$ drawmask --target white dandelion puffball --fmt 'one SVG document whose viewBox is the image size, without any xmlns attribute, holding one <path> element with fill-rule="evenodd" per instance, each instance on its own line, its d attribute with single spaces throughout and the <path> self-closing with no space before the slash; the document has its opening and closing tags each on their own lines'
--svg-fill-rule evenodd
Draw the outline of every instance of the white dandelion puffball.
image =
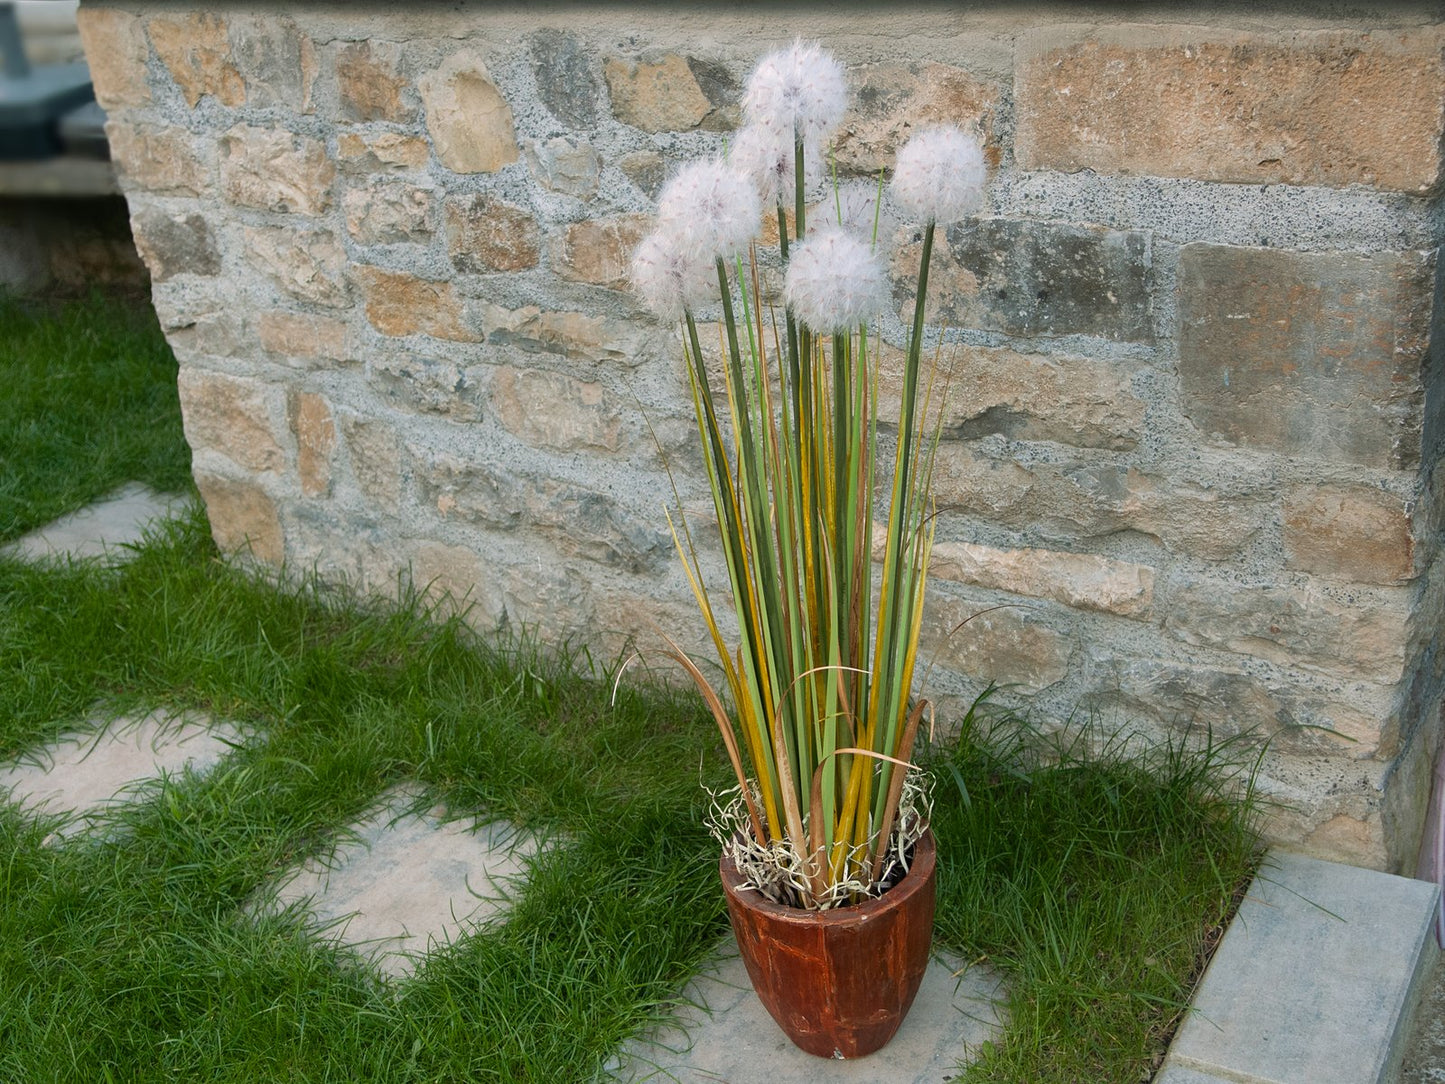
<svg viewBox="0 0 1445 1084">
<path fill-rule="evenodd" d="M 630 266 L 632 286 L 647 308 L 664 321 L 677 321 L 687 312 L 712 299 L 718 289 L 715 266 L 712 262 L 689 254 L 676 238 L 660 230 L 646 236 L 634 252 Z"/>
<path fill-rule="evenodd" d="M 795 192 L 795 171 L 796 163 L 794 142 L 790 134 L 759 125 L 749 125 L 738 132 L 729 149 L 728 162 L 752 180 L 765 207 L 792 204 Z M 804 192 L 815 189 L 821 178 L 820 155 L 804 153 Z"/>
<path fill-rule="evenodd" d="M 892 236 L 896 223 L 885 207 L 880 208 L 880 194 L 877 182 L 860 180 L 842 183 L 834 192 L 826 193 L 820 217 L 824 228 L 838 228 L 870 245 L 874 244 L 875 228 L 878 246 L 885 244 Z"/>
<path fill-rule="evenodd" d="M 750 179 L 728 163 L 715 159 L 688 164 L 665 185 L 659 199 L 659 226 L 671 235 L 691 258 L 710 261 L 731 256 L 745 247 L 758 232 L 761 224 L 761 207 L 757 191 Z"/>
<path fill-rule="evenodd" d="M 845 331 L 865 323 L 881 310 L 886 296 L 886 274 L 867 243 L 836 229 L 829 229 L 810 236 L 791 253 L 785 276 L 784 299 L 799 320 L 816 331 Z"/>
<path fill-rule="evenodd" d="M 954 127 L 939 127 L 917 133 L 898 153 L 892 186 L 893 193 L 901 208 L 925 222 L 932 221 L 942 226 L 957 221 L 982 207 L 986 172 L 982 148 L 978 139 Z"/>
<path fill-rule="evenodd" d="M 808 145 L 820 144 L 840 122 L 847 106 L 847 88 L 842 65 L 817 44 L 800 41 L 787 49 L 769 54 L 760 61 L 749 80 L 743 98 L 744 114 L 749 122 L 775 131 L 789 139 L 800 138 Z"/>
</svg>

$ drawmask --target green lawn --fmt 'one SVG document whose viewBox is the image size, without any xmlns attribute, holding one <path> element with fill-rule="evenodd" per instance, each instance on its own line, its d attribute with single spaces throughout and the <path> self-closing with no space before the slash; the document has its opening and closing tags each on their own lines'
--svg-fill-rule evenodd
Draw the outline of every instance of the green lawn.
<svg viewBox="0 0 1445 1084">
<path fill-rule="evenodd" d="M 11 756 L 50 738 L 94 711 L 160 705 L 195 708 L 254 727 L 256 736 L 205 777 L 181 775 L 156 783 L 94 840 L 44 847 L 48 827 L 0 803 L 0 1081 L 534 1081 L 565 1084 L 591 1080 L 622 1039 L 659 1014 L 726 930 L 714 845 L 702 827 L 707 785 L 725 785 L 729 776 L 713 727 L 692 695 L 669 691 L 633 668 L 612 698 L 612 666 L 550 644 L 484 642 L 413 597 L 372 603 L 314 582 L 282 588 L 219 560 L 199 511 L 150 539 L 128 565 L 39 569 L 0 559 L 0 756 Z M 1146 1080 L 1183 1003 L 1204 942 L 1224 916 L 1256 857 L 1249 808 L 1232 796 L 1242 779 L 1229 751 L 1125 753 L 1105 740 L 1045 743 L 1017 722 L 977 716 L 930 752 L 940 853 L 938 941 L 970 959 L 988 959 L 1009 981 L 1011 1024 L 965 1079 L 1006 1082 Z M 544 852 L 508 923 L 433 953 L 410 980 L 389 984 L 287 917 L 246 919 L 241 905 L 278 870 L 323 848 L 385 788 L 415 779 L 458 812 L 483 812 L 566 838 L 566 845 Z M 20 418 L 0 434 L 0 457 L 18 455 L 10 433 L 45 432 L 50 402 L 37 394 L 30 427 Z M 106 395 L 91 430 L 124 430 L 122 395 Z M 173 392 L 166 430 L 178 438 Z M 181 464 L 183 445 L 157 458 Z"/>
</svg>

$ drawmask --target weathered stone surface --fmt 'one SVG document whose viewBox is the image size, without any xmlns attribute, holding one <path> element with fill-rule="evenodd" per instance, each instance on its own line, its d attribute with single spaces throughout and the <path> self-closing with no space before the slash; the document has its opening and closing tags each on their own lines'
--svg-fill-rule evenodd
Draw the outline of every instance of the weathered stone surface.
<svg viewBox="0 0 1445 1084">
<path fill-rule="evenodd" d="M 107 8 L 87 7 L 76 12 L 76 18 L 97 101 L 107 112 L 127 106 L 145 104 L 151 100 L 146 67 L 150 49 L 141 19 L 133 13 Z"/>
<path fill-rule="evenodd" d="M 325 212 L 332 204 L 331 188 L 336 176 L 336 169 L 321 142 L 283 129 L 263 128 L 240 124 L 229 129 L 221 139 L 221 181 L 225 198 L 233 204 L 265 210 L 315 215 Z"/>
<path fill-rule="evenodd" d="M 497 370 L 492 383 L 492 407 L 503 427 L 528 444 L 559 450 L 596 449 L 615 453 L 621 446 L 621 413 L 611 401 L 600 384 L 549 371 L 504 367 Z"/>
<path fill-rule="evenodd" d="M 1419 462 L 1423 401 L 1422 370 L 1426 360 L 1435 258 L 1429 253 L 1306 253 L 1191 243 L 1181 250 L 1179 275 L 1180 371 L 1185 414 L 1205 435 L 1315 459 L 1380 467 L 1410 468 Z"/>
<path fill-rule="evenodd" d="M 1116 364 L 1080 356 L 1026 354 L 1007 349 L 949 343 L 934 358 L 925 358 L 920 380 L 933 371 L 936 396 L 941 397 L 943 430 L 948 437 L 970 440 L 998 433 L 1009 440 L 1049 440 L 1081 447 L 1127 450 L 1135 447 L 1144 434 L 1145 403 L 1131 391 L 1129 370 Z M 898 418 L 906 357 L 903 351 L 884 343 L 877 354 L 879 369 L 878 413 L 885 419 Z"/>
<path fill-rule="evenodd" d="M 954 125 L 972 131 L 988 141 L 1000 92 L 996 86 L 980 81 L 965 69 L 932 62 L 912 65 L 868 63 L 849 72 L 854 105 L 844 117 L 835 139 L 835 151 L 839 171 L 877 176 L 880 169 L 892 170 L 897 151 L 917 130 L 938 125 Z"/>
<path fill-rule="evenodd" d="M 600 87 L 593 73 L 589 57 L 573 34 L 551 28 L 543 28 L 531 36 L 530 60 L 540 100 L 559 120 L 575 129 L 590 131 L 595 129 L 597 121 L 596 103 L 600 98 Z"/>
<path fill-rule="evenodd" d="M 1356 587 L 1336 595 L 1313 584 L 1302 587 L 1280 586 L 1240 587 L 1232 583 L 1197 580 L 1169 593 L 1163 628 L 1186 643 L 1220 648 L 1287 666 L 1307 666 L 1335 674 L 1384 683 L 1398 682 L 1405 672 L 1410 594 L 1406 588 Z"/>
<path fill-rule="evenodd" d="M 667 166 L 663 156 L 653 151 L 638 151 L 625 156 L 618 163 L 619 168 L 643 193 L 655 200 L 659 194 L 667 176 Z"/>
<path fill-rule="evenodd" d="M 671 53 L 655 63 L 609 58 L 604 65 L 604 73 L 611 95 L 613 111 L 618 120 L 644 131 L 657 132 L 693 129 L 701 126 L 713 114 L 716 107 L 701 86 L 689 59 Z"/>
<path fill-rule="evenodd" d="M 246 104 L 246 84 L 232 61 L 226 20 L 215 13 L 193 13 L 179 16 L 153 16 L 148 23 L 149 36 L 158 56 L 167 67 L 189 106 L 194 108 L 202 96 L 211 95 L 224 106 L 234 107 Z"/>
<path fill-rule="evenodd" d="M 297 443 L 297 468 L 303 494 L 307 496 L 323 496 L 330 490 L 332 457 L 336 442 L 336 427 L 329 407 L 324 397 L 316 393 L 293 390 L 288 397 L 288 419 Z"/>
<path fill-rule="evenodd" d="M 579 360 L 618 362 L 633 365 L 650 348 L 659 348 L 655 338 L 635 321 L 613 319 L 579 312 L 545 311 L 533 305 L 514 310 L 494 305 L 483 305 L 481 309 L 488 343 L 517 349 L 527 353 L 551 354 Z"/>
<path fill-rule="evenodd" d="M 552 191 L 586 200 L 596 194 L 600 178 L 601 160 L 591 144 L 585 141 L 562 137 L 557 137 L 546 141 L 536 140 L 529 142 L 526 149 L 528 161 L 534 174 L 542 185 Z"/>
<path fill-rule="evenodd" d="M 377 418 L 359 415 L 350 411 L 338 411 L 338 418 L 353 477 L 364 496 L 382 511 L 395 511 L 399 505 L 402 491 L 402 466 L 400 445 L 394 430 L 385 422 Z"/>
<path fill-rule="evenodd" d="M 212 187 L 211 169 L 202 162 L 189 131 L 177 126 L 152 127 L 111 120 L 105 127 L 113 161 L 120 176 L 128 188 L 142 188 L 158 194 L 194 196 L 208 195 Z"/>
<path fill-rule="evenodd" d="M 955 671 L 982 685 L 992 682 L 1033 692 L 1056 684 L 1066 678 L 1073 649 L 1068 637 L 1024 608 L 991 608 L 990 605 L 943 598 L 935 594 L 924 611 L 920 650 L 925 658 L 936 658 L 937 664 Z"/>
<path fill-rule="evenodd" d="M 217 451 L 248 470 L 278 472 L 285 468 L 285 456 L 274 435 L 267 386 L 256 380 L 226 376 L 189 367 L 180 369 L 178 387 L 186 437 L 192 448 Z"/>
<path fill-rule="evenodd" d="M 256 558 L 274 565 L 280 565 L 284 558 L 284 535 L 274 501 L 259 486 L 198 472 L 195 481 L 206 506 L 213 538 L 223 552 L 248 552 Z"/>
<path fill-rule="evenodd" d="M 473 53 L 459 51 L 418 81 L 425 112 L 427 126 L 438 159 L 446 168 L 459 173 L 494 172 L 518 160 L 518 151 L 511 109 L 491 79 L 481 58 Z"/>
<path fill-rule="evenodd" d="M 484 564 L 480 555 L 470 548 L 431 541 L 421 541 L 414 548 L 411 561 L 411 580 L 432 601 L 445 604 L 442 611 L 463 613 L 468 624 L 477 629 L 491 631 L 497 628 L 505 610 L 495 568 Z"/>
<path fill-rule="evenodd" d="M 1219 181 L 1327 185 L 1368 184 L 1422 194 L 1439 178 L 1442 136 L 1445 132 L 1445 62 L 1434 29 L 1391 34 L 1298 31 L 1279 38 L 1192 27 L 1124 28 L 1092 32 L 1082 42 L 1075 31 L 1040 32 L 1024 47 L 1015 84 L 1019 91 L 1017 157 L 1024 168 L 1084 169 Z"/>
<path fill-rule="evenodd" d="M 433 231 L 433 194 L 429 189 L 398 181 L 378 181 L 363 188 L 351 189 L 344 194 L 342 202 L 348 233 L 356 239 L 365 243 L 399 243 L 425 240 Z"/>
<path fill-rule="evenodd" d="M 1154 277 L 1148 234 L 1138 231 L 1116 231 L 1093 227 L 1001 219 L 983 219 L 952 227 L 935 238 L 926 310 L 929 323 L 992 330 L 1020 336 L 1093 335 L 1114 340 L 1148 342 L 1154 339 L 1152 294 Z M 894 253 L 895 299 L 905 326 L 911 325 L 923 236 L 919 233 Z"/>
<path fill-rule="evenodd" d="M 316 315 L 282 311 L 261 312 L 257 318 L 257 334 L 263 350 L 293 358 L 322 362 L 351 360 L 346 321 Z"/>
<path fill-rule="evenodd" d="M 630 280 L 629 266 L 632 254 L 652 225 L 654 219 L 647 215 L 623 215 L 602 219 L 586 221 L 569 225 L 557 240 L 551 262 L 552 270 L 562 278 L 620 290 L 628 289 Z"/>
<path fill-rule="evenodd" d="M 430 146 L 425 139 L 400 133 L 388 132 L 371 135 L 343 131 L 338 137 L 338 161 L 342 169 L 348 172 L 370 173 L 375 172 L 401 172 L 422 169 L 430 157 Z"/>
<path fill-rule="evenodd" d="M 471 194 L 449 197 L 443 204 L 448 248 L 452 262 L 458 270 L 477 273 L 510 272 L 529 269 L 539 264 L 540 232 L 535 219 L 524 209 L 487 194 Z"/>
<path fill-rule="evenodd" d="M 1037 598 L 1045 598 L 1076 608 L 1137 617 L 1148 617 L 1153 601 L 1155 570 L 1143 565 L 1093 555 L 1038 549 L 1005 549 L 964 542 L 936 542 L 932 551 L 930 574 L 976 586 Z"/>
<path fill-rule="evenodd" d="M 298 299 L 329 307 L 343 307 L 349 302 L 342 274 L 346 264 L 345 252 L 335 234 L 328 230 L 295 230 L 282 227 L 248 227 L 243 232 L 247 261 L 268 276 L 280 289 Z"/>
<path fill-rule="evenodd" d="M 1402 584 L 1413 576 L 1415 567 L 1411 519 L 1402 500 L 1382 490 L 1363 486 L 1299 486 L 1287 490 L 1284 499 L 1283 534 L 1287 568 L 1366 583 Z"/>
<path fill-rule="evenodd" d="M 318 69 L 315 43 L 288 17 L 271 13 L 244 13 L 233 9 L 229 15 L 233 62 L 244 79 L 247 106 L 264 108 L 285 108 L 305 115 L 314 111 L 313 91 Z"/>
<path fill-rule="evenodd" d="M 137 212 L 131 220 L 135 243 L 154 281 L 164 281 L 178 274 L 213 276 L 221 272 L 221 257 L 207 222 L 201 215 L 193 213 L 174 215 L 155 207 L 148 207 Z"/>
<path fill-rule="evenodd" d="M 414 119 L 416 110 L 403 99 L 410 86 L 401 71 L 401 50 L 393 43 L 367 40 L 345 44 L 337 51 L 335 63 L 341 118 L 350 121 L 382 121 L 405 123 Z"/>
<path fill-rule="evenodd" d="M 449 281 L 425 280 L 409 274 L 359 264 L 353 270 L 364 294 L 366 317 L 378 331 L 389 336 L 424 334 L 454 341 L 478 341 L 481 337 L 468 327 L 460 298 Z"/>
<path fill-rule="evenodd" d="M 480 379 L 477 367 L 466 369 L 445 360 L 403 354 L 395 356 L 379 356 L 370 360 L 368 383 L 397 405 L 409 409 L 446 416 L 456 421 L 475 421 L 482 416 Z"/>
</svg>

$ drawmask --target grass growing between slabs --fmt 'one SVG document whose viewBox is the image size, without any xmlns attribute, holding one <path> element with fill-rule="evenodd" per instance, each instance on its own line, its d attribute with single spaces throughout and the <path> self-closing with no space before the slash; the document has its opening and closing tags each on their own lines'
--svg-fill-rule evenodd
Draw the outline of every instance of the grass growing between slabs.
<svg viewBox="0 0 1445 1084">
<path fill-rule="evenodd" d="M 0 473 L 0 542 L 7 541 L 88 503 L 129 481 L 142 481 L 165 493 L 190 490 L 190 454 L 183 438 L 176 386 L 177 364 L 149 306 L 102 298 L 56 304 L 25 303 L 0 294 Z"/>
<path fill-rule="evenodd" d="M 658 1015 L 726 931 L 714 845 L 700 826 L 709 786 L 729 778 L 715 735 L 694 695 L 670 692 L 630 670 L 614 704 L 607 676 L 583 654 L 561 660 L 526 644 L 488 645 L 414 598 L 380 607 L 311 584 L 283 591 L 218 560 L 200 515 L 151 539 L 129 565 L 41 569 L 0 561 L 0 757 L 17 755 L 88 715 L 96 705 L 195 707 L 250 728 L 254 735 L 207 776 L 180 775 L 155 783 L 118 814 L 110 837 L 44 847 L 48 827 L 0 805 L 0 1081 L 590 1081 L 623 1039 Z M 1147 1080 L 1210 931 L 1221 921 L 1255 854 L 1246 808 L 1224 797 L 1230 766 L 1213 754 L 1158 753 L 1144 759 L 1041 745 L 1018 726 L 968 724 L 962 740 L 931 751 L 940 853 L 939 942 L 1002 969 L 1010 986 L 1010 1026 L 964 1079 L 1006 1081 Z M 543 852 L 507 923 L 434 952 L 409 981 L 387 985 L 346 952 L 306 934 L 295 915 L 246 919 L 242 905 L 278 871 L 321 849 L 390 785 L 418 779 L 458 811 L 485 811 L 568 841 Z"/>
</svg>

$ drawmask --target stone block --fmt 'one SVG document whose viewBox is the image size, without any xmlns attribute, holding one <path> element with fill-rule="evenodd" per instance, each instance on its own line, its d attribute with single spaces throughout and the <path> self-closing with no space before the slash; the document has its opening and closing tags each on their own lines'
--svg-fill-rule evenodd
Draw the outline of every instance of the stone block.
<svg viewBox="0 0 1445 1084">
<path fill-rule="evenodd" d="M 481 336 L 468 327 L 461 300 L 450 281 L 424 279 L 408 274 L 365 265 L 358 265 L 353 269 L 364 297 L 367 320 L 382 334 L 390 336 L 425 334 L 438 338 L 464 342 L 480 341 Z"/>
<path fill-rule="evenodd" d="M 1309 253 L 1191 243 L 1181 250 L 1179 274 L 1180 370 L 1184 412 L 1204 434 L 1227 442 L 1332 462 L 1407 469 L 1419 463 L 1426 358 L 1435 261 L 1432 253 Z"/>
<path fill-rule="evenodd" d="M 341 119 L 349 121 L 383 121 L 397 123 L 408 123 L 415 119 L 416 109 L 405 100 L 409 95 L 409 82 L 401 72 L 401 49 L 393 43 L 367 40 L 345 44 L 336 51 L 335 64 Z"/>
<path fill-rule="evenodd" d="M 1404 500 L 1385 491 L 1367 486 L 1295 485 L 1285 492 L 1283 507 L 1283 536 L 1286 568 L 1359 582 L 1390 585 L 1405 583 L 1416 573 L 1411 519 Z"/>
<path fill-rule="evenodd" d="M 1070 224 L 983 218 L 953 227 L 935 237 L 926 308 L 928 323 L 1004 332 L 1016 336 L 1090 335 L 1125 342 L 1153 342 L 1153 270 L 1149 236 L 1141 231 L 1119 231 Z M 895 300 L 905 326 L 911 325 L 921 253 L 922 232 L 915 232 L 894 254 Z"/>
<path fill-rule="evenodd" d="M 285 16 L 268 13 L 245 14 L 234 9 L 229 16 L 232 60 L 245 82 L 247 106 L 261 108 L 282 108 L 305 114 L 314 112 L 313 90 L 319 69 L 314 41 L 299 29 L 293 20 Z"/>
<path fill-rule="evenodd" d="M 549 190 L 585 200 L 595 195 L 599 184 L 601 165 L 600 157 L 589 142 L 564 137 L 558 137 L 547 140 L 534 140 L 527 143 L 526 151 L 528 162 L 538 181 Z"/>
<path fill-rule="evenodd" d="M 216 13 L 192 13 L 174 16 L 152 16 L 148 25 L 150 38 L 158 56 L 166 66 L 182 93 L 188 106 L 194 109 L 202 96 L 211 95 L 223 106 L 236 107 L 246 104 L 246 88 L 244 80 L 232 61 L 231 48 L 226 20 Z"/>
<path fill-rule="evenodd" d="M 351 173 L 401 172 L 420 170 L 429 160 L 431 148 L 424 138 L 393 132 L 370 134 L 343 132 L 338 135 L 338 161 L 342 170 Z"/>
<path fill-rule="evenodd" d="M 540 257 L 540 231 L 536 221 L 526 210 L 487 194 L 470 194 L 450 197 L 443 204 L 448 250 L 453 264 L 458 270 L 477 273 L 512 272 L 536 267 Z"/>
<path fill-rule="evenodd" d="M 1005 549 L 965 542 L 935 542 L 929 567 L 931 575 L 988 589 L 1058 602 L 1075 608 L 1144 619 L 1150 614 L 1154 593 L 1155 570 L 1147 566 L 1093 555 L 1038 549 Z M 881 555 L 882 539 L 875 541 L 875 553 Z"/>
<path fill-rule="evenodd" d="M 897 151 L 917 130 L 943 124 L 963 127 L 987 141 L 991 133 L 999 96 L 998 86 L 981 81 L 963 68 L 931 62 L 915 64 L 867 63 L 849 71 L 854 105 L 846 114 L 835 137 L 835 154 L 840 172 L 861 174 L 876 178 L 880 170 L 892 170 Z M 989 146 L 987 154 L 996 166 L 997 149 Z"/>
<path fill-rule="evenodd" d="M 284 561 L 284 534 L 274 501 L 264 490 L 253 484 L 199 472 L 195 476 L 197 487 L 205 503 L 214 541 L 223 553 L 246 552 L 266 563 L 278 566 Z"/>
<path fill-rule="evenodd" d="M 655 333 L 635 320 L 624 320 L 567 311 L 545 311 L 533 305 L 513 310 L 496 305 L 482 305 L 481 310 L 486 328 L 486 340 L 489 344 L 515 349 L 524 353 L 554 355 L 575 360 L 620 363 L 631 367 L 650 352 L 665 349 Z"/>
<path fill-rule="evenodd" d="M 389 244 L 425 241 L 433 231 L 433 194 L 429 189 L 399 181 L 378 181 L 365 187 L 346 190 L 342 200 L 348 233 L 354 238 L 365 243 L 382 243 Z"/>
<path fill-rule="evenodd" d="M 618 290 L 629 289 L 631 255 L 653 224 L 653 216 L 633 214 L 586 221 L 570 225 L 562 232 L 555 246 L 551 263 L 552 270 L 562 278 Z"/>
<path fill-rule="evenodd" d="M 318 215 L 330 209 L 336 168 L 320 141 L 282 129 L 238 124 L 229 129 L 220 140 L 220 168 L 223 193 L 228 202 L 240 206 L 272 211 Z"/>
<path fill-rule="evenodd" d="M 200 214 L 190 213 L 174 215 L 155 207 L 148 207 L 137 211 L 132 218 L 132 230 L 136 247 L 145 262 L 153 281 L 163 282 L 179 274 L 214 276 L 221 272 L 221 257 L 208 223 Z"/>
<path fill-rule="evenodd" d="M 279 472 L 285 468 L 285 456 L 275 437 L 267 385 L 252 379 L 226 376 L 185 366 L 178 375 L 178 387 L 186 437 L 192 449 L 216 451 L 250 471 Z"/>
<path fill-rule="evenodd" d="M 669 54 L 654 62 L 609 57 L 604 65 L 604 73 L 610 93 L 614 115 L 621 122 L 648 132 L 678 131 L 713 125 L 705 125 L 723 103 L 714 102 L 705 92 L 697 74 L 698 61 L 675 54 Z"/>
<path fill-rule="evenodd" d="M 502 367 L 497 370 L 492 382 L 491 403 L 497 419 L 508 432 L 534 446 L 565 451 L 587 449 L 615 452 L 621 448 L 621 414 L 599 383 L 583 381 L 564 374 L 543 370 Z"/>
<path fill-rule="evenodd" d="M 1131 390 L 1129 369 L 1118 364 L 1080 356 L 1027 354 L 1005 348 L 949 344 L 935 354 L 925 351 L 919 380 L 935 379 L 934 396 L 941 400 L 942 429 L 948 438 L 970 440 L 997 434 L 1009 440 L 1045 440 L 1081 447 L 1122 451 L 1134 448 L 1144 435 L 1145 403 Z M 906 359 L 904 352 L 883 342 L 875 345 L 879 369 L 878 414 L 885 419 L 898 418 Z"/>
<path fill-rule="evenodd" d="M 267 226 L 257 227 L 246 226 L 243 233 L 247 261 L 286 293 L 301 300 L 332 308 L 345 307 L 349 301 L 343 274 L 346 264 L 346 254 L 337 236 L 331 230 L 301 230 Z"/>
<path fill-rule="evenodd" d="M 627 155 L 618 161 L 619 168 L 638 189 L 652 199 L 656 201 L 667 178 L 667 165 L 662 155 L 654 151 L 638 151 Z"/>
<path fill-rule="evenodd" d="M 438 68 L 424 76 L 418 83 L 433 148 L 442 165 L 457 173 L 494 173 L 519 159 L 511 108 L 492 80 L 480 56 L 463 50 L 447 58 Z"/>
<path fill-rule="evenodd" d="M 921 633 L 921 657 L 935 660 L 937 664 L 982 685 L 992 682 L 1034 693 L 1059 683 L 1068 676 L 1074 648 L 1069 636 L 1059 630 L 1059 622 L 1033 614 L 1028 606 L 998 607 L 994 603 L 952 599 L 936 591 L 925 608 Z"/>
<path fill-rule="evenodd" d="M 268 352 L 317 363 L 350 361 L 351 354 L 348 344 L 347 323 L 342 320 L 309 314 L 277 310 L 262 312 L 257 317 L 257 333 L 262 348 Z"/>
<path fill-rule="evenodd" d="M 122 548 L 143 542 L 146 533 L 161 522 L 179 515 L 186 500 L 182 496 L 158 494 L 142 483 L 131 482 L 78 510 L 64 515 L 0 548 L 1 555 L 29 560 L 42 560 L 53 557 L 69 558 L 104 557 L 111 564 L 134 554 Z"/>
<path fill-rule="evenodd" d="M 367 382 L 393 403 L 404 408 L 444 416 L 456 421 L 476 421 L 482 417 L 479 367 L 464 369 L 453 362 L 406 353 L 372 357 Z"/>
<path fill-rule="evenodd" d="M 1214 28 L 1181 26 L 1050 30 L 1034 34 L 1021 49 L 1015 85 L 1018 89 L 1017 157 L 1022 167 L 1195 178 L 1208 181 L 1333 186 L 1364 184 L 1420 194 L 1437 184 L 1445 122 L 1445 61 L 1436 27 L 1383 33 L 1351 31 L 1292 31 L 1288 36 L 1240 33 Z"/>
<path fill-rule="evenodd" d="M 76 12 L 76 20 L 98 103 L 109 112 L 126 106 L 143 105 L 151 100 L 147 69 L 150 49 L 140 17 L 130 12 L 107 8 L 87 7 Z"/>
<path fill-rule="evenodd" d="M 402 489 L 402 470 L 400 444 L 392 427 L 380 419 L 362 416 L 353 412 L 341 411 L 339 415 L 341 434 L 345 444 L 353 476 L 363 495 L 384 512 L 395 511 L 399 506 Z"/>
<path fill-rule="evenodd" d="M 529 57 L 540 101 L 559 120 L 572 128 L 590 132 L 595 129 L 598 120 L 596 104 L 601 99 L 601 88 L 594 74 L 589 56 L 573 34 L 549 27 L 539 30 L 530 37 Z"/>
<path fill-rule="evenodd" d="M 336 443 L 336 426 L 325 398 L 319 394 L 292 389 L 288 397 L 288 416 L 291 429 L 297 443 L 297 469 L 303 495 L 314 497 L 327 495 L 331 482 L 332 456 Z"/>
<path fill-rule="evenodd" d="M 201 160 L 190 133 L 180 126 L 152 126 L 110 120 L 105 127 L 113 162 L 127 189 L 139 188 L 158 194 L 199 197 L 209 195 L 213 186 L 212 168 Z"/>
<path fill-rule="evenodd" d="M 465 612 L 469 623 L 478 628 L 494 628 L 504 608 L 496 582 L 495 570 L 484 563 L 478 553 L 471 548 L 430 541 L 421 541 L 414 547 L 411 563 L 411 582 L 434 602 L 449 601 L 448 612 Z"/>
</svg>

